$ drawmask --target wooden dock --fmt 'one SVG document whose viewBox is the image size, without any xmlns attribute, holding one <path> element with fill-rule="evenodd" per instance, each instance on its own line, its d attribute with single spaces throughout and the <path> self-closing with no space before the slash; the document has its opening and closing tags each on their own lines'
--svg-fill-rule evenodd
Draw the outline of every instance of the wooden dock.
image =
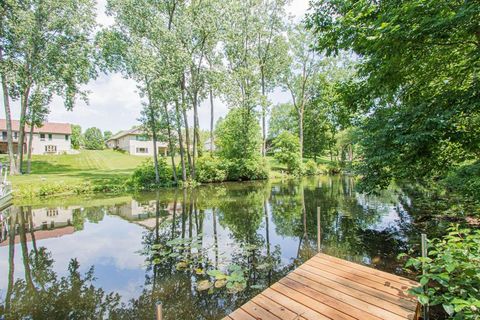
<svg viewBox="0 0 480 320">
<path fill-rule="evenodd" d="M 359 319 L 365 320 L 372 319 L 400 320 L 411 319 L 418 319 L 420 314 L 419 305 L 415 298 L 407 294 L 407 290 L 420 284 L 408 279 L 320 253 L 312 258 L 282 279 L 265 290 L 229 315 L 223 320 L 277 320 L 281 319 L 298 320 L 344 319 L 348 320 Z"/>
</svg>

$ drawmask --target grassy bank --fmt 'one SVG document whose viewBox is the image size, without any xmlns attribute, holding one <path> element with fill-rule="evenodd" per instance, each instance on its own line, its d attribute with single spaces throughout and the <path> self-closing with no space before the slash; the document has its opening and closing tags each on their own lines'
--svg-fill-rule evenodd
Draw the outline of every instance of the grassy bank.
<svg viewBox="0 0 480 320">
<path fill-rule="evenodd" d="M 33 156 L 31 174 L 10 177 L 13 187 L 15 201 L 23 201 L 40 196 L 47 197 L 57 197 L 95 193 L 106 193 L 114 191 L 116 183 L 120 184 L 131 175 L 135 168 L 145 161 L 146 157 L 131 155 L 111 150 L 81 150 L 79 154 L 69 155 L 43 155 Z M 270 177 L 277 178 L 285 176 L 286 167 L 276 161 L 273 157 L 268 157 L 271 170 Z M 328 165 L 329 161 L 325 159 L 319 159 L 320 168 Z M 7 158 L 4 154 L 0 159 L 3 163 L 7 161 Z"/>
<path fill-rule="evenodd" d="M 40 155 L 32 157 L 32 174 L 10 177 L 13 186 L 15 199 L 36 195 L 39 193 L 54 193 L 58 195 L 81 193 L 87 189 L 87 185 L 92 187 L 99 186 L 108 182 L 124 179 L 128 178 L 132 172 L 146 158 L 126 154 L 111 150 L 103 150 L 99 151 L 87 150 L 82 150 L 79 154 L 71 155 Z"/>
</svg>

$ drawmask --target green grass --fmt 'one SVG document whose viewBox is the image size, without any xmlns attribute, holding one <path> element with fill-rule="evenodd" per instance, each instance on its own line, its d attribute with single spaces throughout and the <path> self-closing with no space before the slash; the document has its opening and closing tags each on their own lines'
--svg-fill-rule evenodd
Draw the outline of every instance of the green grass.
<svg viewBox="0 0 480 320">
<path fill-rule="evenodd" d="M 9 177 L 15 191 L 27 189 L 35 191 L 46 185 L 52 184 L 79 185 L 83 183 L 90 183 L 94 184 L 105 180 L 127 178 L 132 173 L 134 169 L 146 159 L 146 157 L 138 156 L 134 156 L 111 150 L 82 150 L 79 154 L 59 155 L 40 155 L 32 157 L 32 167 L 30 175 L 22 175 Z"/>
</svg>

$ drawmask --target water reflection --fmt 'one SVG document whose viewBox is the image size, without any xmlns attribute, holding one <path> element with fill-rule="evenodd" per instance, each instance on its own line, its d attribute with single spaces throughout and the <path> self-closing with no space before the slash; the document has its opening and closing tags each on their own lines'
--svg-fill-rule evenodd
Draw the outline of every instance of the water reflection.
<svg viewBox="0 0 480 320">
<path fill-rule="evenodd" d="M 0 235 L 0 286 L 1 314 L 13 319 L 31 316 L 35 318 L 76 318 L 153 319 L 156 303 L 162 303 L 166 319 L 219 319 L 280 278 L 316 252 L 319 245 L 324 252 L 392 272 L 403 273 L 395 256 L 417 245 L 419 233 L 395 192 L 391 191 L 376 197 L 368 197 L 355 193 L 353 179 L 346 177 L 320 177 L 295 181 L 212 185 L 190 190 L 169 190 L 151 194 L 136 195 L 130 198 L 109 199 L 66 207 L 12 207 L 2 213 Z"/>
</svg>

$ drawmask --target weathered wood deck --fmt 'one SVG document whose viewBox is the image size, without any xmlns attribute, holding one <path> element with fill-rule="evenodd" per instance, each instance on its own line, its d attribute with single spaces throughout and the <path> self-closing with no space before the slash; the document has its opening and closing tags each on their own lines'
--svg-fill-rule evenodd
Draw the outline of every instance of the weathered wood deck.
<svg viewBox="0 0 480 320">
<path fill-rule="evenodd" d="M 407 295 L 407 289 L 418 286 L 416 282 L 394 275 L 371 268 L 319 253 L 282 279 L 252 299 L 229 315 L 223 320 L 276 320 L 280 319 L 299 320 L 344 319 L 378 319 L 395 320 L 418 319 L 420 307 L 414 297 Z"/>
</svg>

